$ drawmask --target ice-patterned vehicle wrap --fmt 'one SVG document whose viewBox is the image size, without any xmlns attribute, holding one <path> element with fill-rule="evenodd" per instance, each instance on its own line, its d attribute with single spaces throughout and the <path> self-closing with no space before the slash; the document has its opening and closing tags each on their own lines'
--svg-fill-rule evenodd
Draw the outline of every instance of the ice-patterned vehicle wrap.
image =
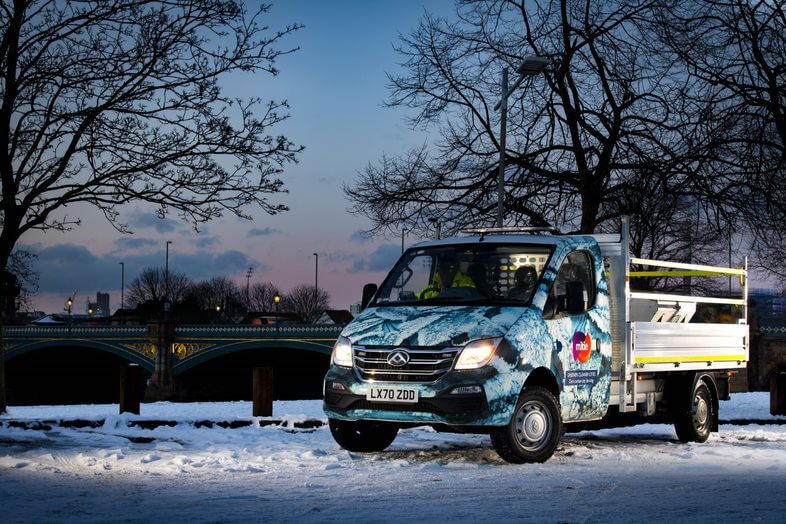
<svg viewBox="0 0 786 524">
<path fill-rule="evenodd" d="M 526 307 L 459 306 L 405 306 L 368 308 L 341 333 L 356 346 L 378 346 L 411 348 L 461 347 L 477 339 L 501 339 L 494 358 L 482 369 L 462 371 L 452 370 L 432 384 L 407 383 L 406 387 L 417 388 L 420 400 L 447 398 L 453 389 L 460 386 L 482 385 L 487 407 L 475 413 L 443 414 L 399 407 L 395 410 L 374 408 L 365 403 L 362 409 L 338 409 L 325 405 L 328 417 L 349 420 L 372 419 L 419 423 L 442 423 L 466 426 L 497 426 L 507 424 L 511 419 L 517 400 L 526 380 L 535 369 L 543 368 L 552 374 L 558 384 L 563 420 L 568 421 L 602 418 L 608 408 L 611 373 L 611 345 L 608 291 L 600 251 L 593 237 L 554 237 L 555 249 L 530 306 Z M 596 286 L 596 303 L 585 313 L 549 320 L 543 320 L 543 310 L 560 266 L 568 254 L 577 250 L 587 251 L 592 257 Z M 364 397 L 371 383 L 360 380 L 353 369 L 332 366 L 325 383 L 340 382 L 351 396 Z"/>
<path fill-rule="evenodd" d="M 568 237 L 560 243 L 544 276 L 533 303 L 536 318 L 520 319 L 506 336 L 520 351 L 542 366 L 548 368 L 556 379 L 560 392 L 560 403 L 564 421 L 588 420 L 602 417 L 607 412 L 610 393 L 612 352 L 609 310 L 609 293 L 601 254 L 596 242 L 590 237 Z M 592 257 L 595 281 L 597 286 L 595 304 L 586 313 L 543 321 L 541 315 L 550 289 L 556 279 L 558 269 L 568 254 L 577 250 L 587 251 Z"/>
<path fill-rule="evenodd" d="M 523 309 L 519 307 L 457 306 L 428 306 L 412 307 L 403 306 L 399 307 L 382 307 L 367 309 L 345 328 L 342 334 L 358 345 L 387 345 L 409 347 L 417 346 L 426 347 L 463 346 L 468 342 L 476 339 L 502 337 L 523 313 Z"/>
</svg>

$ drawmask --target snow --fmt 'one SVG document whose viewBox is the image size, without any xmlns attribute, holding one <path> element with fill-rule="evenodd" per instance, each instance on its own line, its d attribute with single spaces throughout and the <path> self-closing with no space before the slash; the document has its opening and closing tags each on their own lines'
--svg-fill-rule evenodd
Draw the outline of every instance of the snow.
<svg viewBox="0 0 786 524">
<path fill-rule="evenodd" d="M 719 406 L 719 411 L 720 419 L 725 420 L 761 419 L 781 420 L 786 421 L 786 416 L 778 415 L 773 415 L 769 414 L 770 396 L 769 392 L 750 392 L 748 393 L 732 393 L 730 401 L 721 402 Z"/>
<path fill-rule="evenodd" d="M 347 521 L 481 521 L 504 520 L 581 522 L 646 520 L 782 521 L 786 508 L 786 426 L 779 419 L 763 425 L 725 425 L 704 444 L 679 444 L 670 425 L 650 425 L 566 435 L 554 458 L 542 465 L 508 465 L 496 457 L 487 436 L 443 434 L 424 428 L 403 430 L 387 452 L 371 454 L 349 453 L 336 446 L 327 428 L 304 430 L 254 426 L 237 429 L 196 428 L 190 421 L 250 419 L 250 402 L 198 404 L 144 403 L 141 418 L 176 420 L 180 424 L 147 430 L 127 426 L 129 415 L 117 416 L 117 406 L 13 407 L 9 416 L 16 419 L 81 418 L 106 421 L 97 429 L 54 428 L 46 432 L 0 427 L 0 505 L 3 522 L 52 521 L 111 521 L 190 520 L 195 522 L 235 520 L 316 522 Z M 767 394 L 745 393 L 721 404 L 721 419 L 769 419 Z M 276 402 L 274 418 L 322 418 L 320 401 Z"/>
<path fill-rule="evenodd" d="M 251 420 L 252 406 L 251 401 L 237 401 L 235 402 L 201 402 L 181 403 L 165 402 L 143 403 L 140 408 L 140 416 L 126 414 L 122 415 L 129 420 L 170 420 L 180 422 L 192 422 L 200 420 L 228 421 L 237 420 Z M 69 420 L 73 419 L 90 420 L 101 420 L 107 417 L 116 417 L 118 413 L 118 404 L 100 404 L 96 405 L 34 406 L 10 406 L 7 415 L 0 416 L 0 420 L 7 418 L 19 420 Z M 320 401 L 278 401 L 274 403 L 273 419 L 296 420 L 313 419 L 326 420 Z"/>
</svg>

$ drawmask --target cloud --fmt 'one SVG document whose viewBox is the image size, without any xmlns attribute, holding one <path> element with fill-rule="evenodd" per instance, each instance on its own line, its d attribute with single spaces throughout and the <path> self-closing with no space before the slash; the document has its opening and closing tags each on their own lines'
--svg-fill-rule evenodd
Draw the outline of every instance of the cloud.
<svg viewBox="0 0 786 524">
<path fill-rule="evenodd" d="M 41 248 L 32 247 L 28 248 L 39 256 L 33 267 L 39 274 L 39 289 L 40 293 L 55 292 L 68 296 L 77 288 L 79 296 L 86 294 L 93 294 L 98 290 L 119 288 L 121 271 L 119 263 L 122 259 L 115 254 L 109 254 L 104 257 L 98 257 L 83 246 L 72 244 L 60 244 Z M 140 255 L 134 255 L 130 258 L 138 258 Z M 126 268 L 128 274 L 129 264 Z"/>
<path fill-rule="evenodd" d="M 324 252 L 320 253 L 320 257 L 324 260 L 335 263 L 341 263 L 355 260 L 358 256 L 351 251 L 338 251 L 334 252 Z"/>
<path fill-rule="evenodd" d="M 236 250 L 231 250 L 217 253 L 201 250 L 194 253 L 170 253 L 170 269 L 185 273 L 192 280 L 203 280 L 218 276 L 229 276 L 244 272 L 250 267 L 254 267 L 256 272 L 263 272 L 269 269 L 267 265 L 248 258 L 246 254 Z"/>
<path fill-rule="evenodd" d="M 350 237 L 350 241 L 360 244 L 368 243 L 372 241 L 373 237 L 372 235 L 364 231 L 358 230 L 353 233 Z"/>
<path fill-rule="evenodd" d="M 351 273 L 363 271 L 374 272 L 388 271 L 398 259 L 401 254 L 401 250 L 400 245 L 392 244 L 384 244 L 379 246 L 367 256 L 363 258 L 356 258 L 353 264 L 348 270 Z"/>
<path fill-rule="evenodd" d="M 252 237 L 267 236 L 275 234 L 280 233 L 280 230 L 268 227 L 263 228 L 254 228 L 248 231 L 247 237 Z"/>
<path fill-rule="evenodd" d="M 173 232 L 177 229 L 178 221 L 170 218 L 161 218 L 154 213 L 140 211 L 136 211 L 129 216 L 131 226 L 138 228 L 152 228 L 161 233 Z"/>
<path fill-rule="evenodd" d="M 40 274 L 39 289 L 40 294 L 59 293 L 66 297 L 77 288 L 79 297 L 86 295 L 93 296 L 96 291 L 119 289 L 121 272 L 119 262 L 124 262 L 125 268 L 126 286 L 145 267 L 164 267 L 165 261 L 164 250 L 145 253 L 132 253 L 121 256 L 116 252 L 99 255 L 94 254 L 84 246 L 66 243 L 43 247 L 39 246 L 20 246 L 38 255 L 33 267 Z M 185 273 L 190 279 L 197 281 L 219 276 L 236 276 L 253 266 L 257 275 L 269 269 L 267 265 L 249 258 L 244 253 L 234 250 L 216 253 L 206 250 L 199 250 L 193 253 L 183 253 L 175 252 L 170 249 L 169 270 Z"/>
<path fill-rule="evenodd" d="M 114 241 L 116 247 L 118 252 L 122 252 L 130 250 L 137 250 L 157 245 L 159 243 L 153 240 L 145 238 L 128 236 L 124 236 Z"/>
<path fill-rule="evenodd" d="M 199 248 L 205 248 L 213 246 L 219 242 L 219 236 L 203 236 L 205 237 L 200 236 L 194 241 L 194 245 Z"/>
</svg>

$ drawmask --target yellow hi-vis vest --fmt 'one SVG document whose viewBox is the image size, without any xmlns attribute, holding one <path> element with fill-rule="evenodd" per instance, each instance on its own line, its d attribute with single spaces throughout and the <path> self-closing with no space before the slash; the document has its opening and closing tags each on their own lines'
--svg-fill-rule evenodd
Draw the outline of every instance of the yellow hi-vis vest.
<svg viewBox="0 0 786 524">
<path fill-rule="evenodd" d="M 453 278 L 449 286 L 443 286 L 438 272 L 433 277 L 432 283 L 427 286 L 419 293 L 418 298 L 422 300 L 438 297 L 443 287 L 453 288 L 460 287 L 476 287 L 474 281 L 467 275 L 461 271 L 457 271 Z"/>
</svg>

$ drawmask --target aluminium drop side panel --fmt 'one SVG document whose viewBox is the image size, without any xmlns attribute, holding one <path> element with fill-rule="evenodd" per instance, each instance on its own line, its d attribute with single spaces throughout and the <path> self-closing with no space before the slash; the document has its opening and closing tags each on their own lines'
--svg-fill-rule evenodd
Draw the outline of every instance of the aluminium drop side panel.
<svg viewBox="0 0 786 524">
<path fill-rule="evenodd" d="M 633 340 L 633 364 L 637 371 L 696 370 L 744 368 L 748 359 L 748 326 L 743 324 L 698 324 L 633 322 L 631 333 Z"/>
</svg>

